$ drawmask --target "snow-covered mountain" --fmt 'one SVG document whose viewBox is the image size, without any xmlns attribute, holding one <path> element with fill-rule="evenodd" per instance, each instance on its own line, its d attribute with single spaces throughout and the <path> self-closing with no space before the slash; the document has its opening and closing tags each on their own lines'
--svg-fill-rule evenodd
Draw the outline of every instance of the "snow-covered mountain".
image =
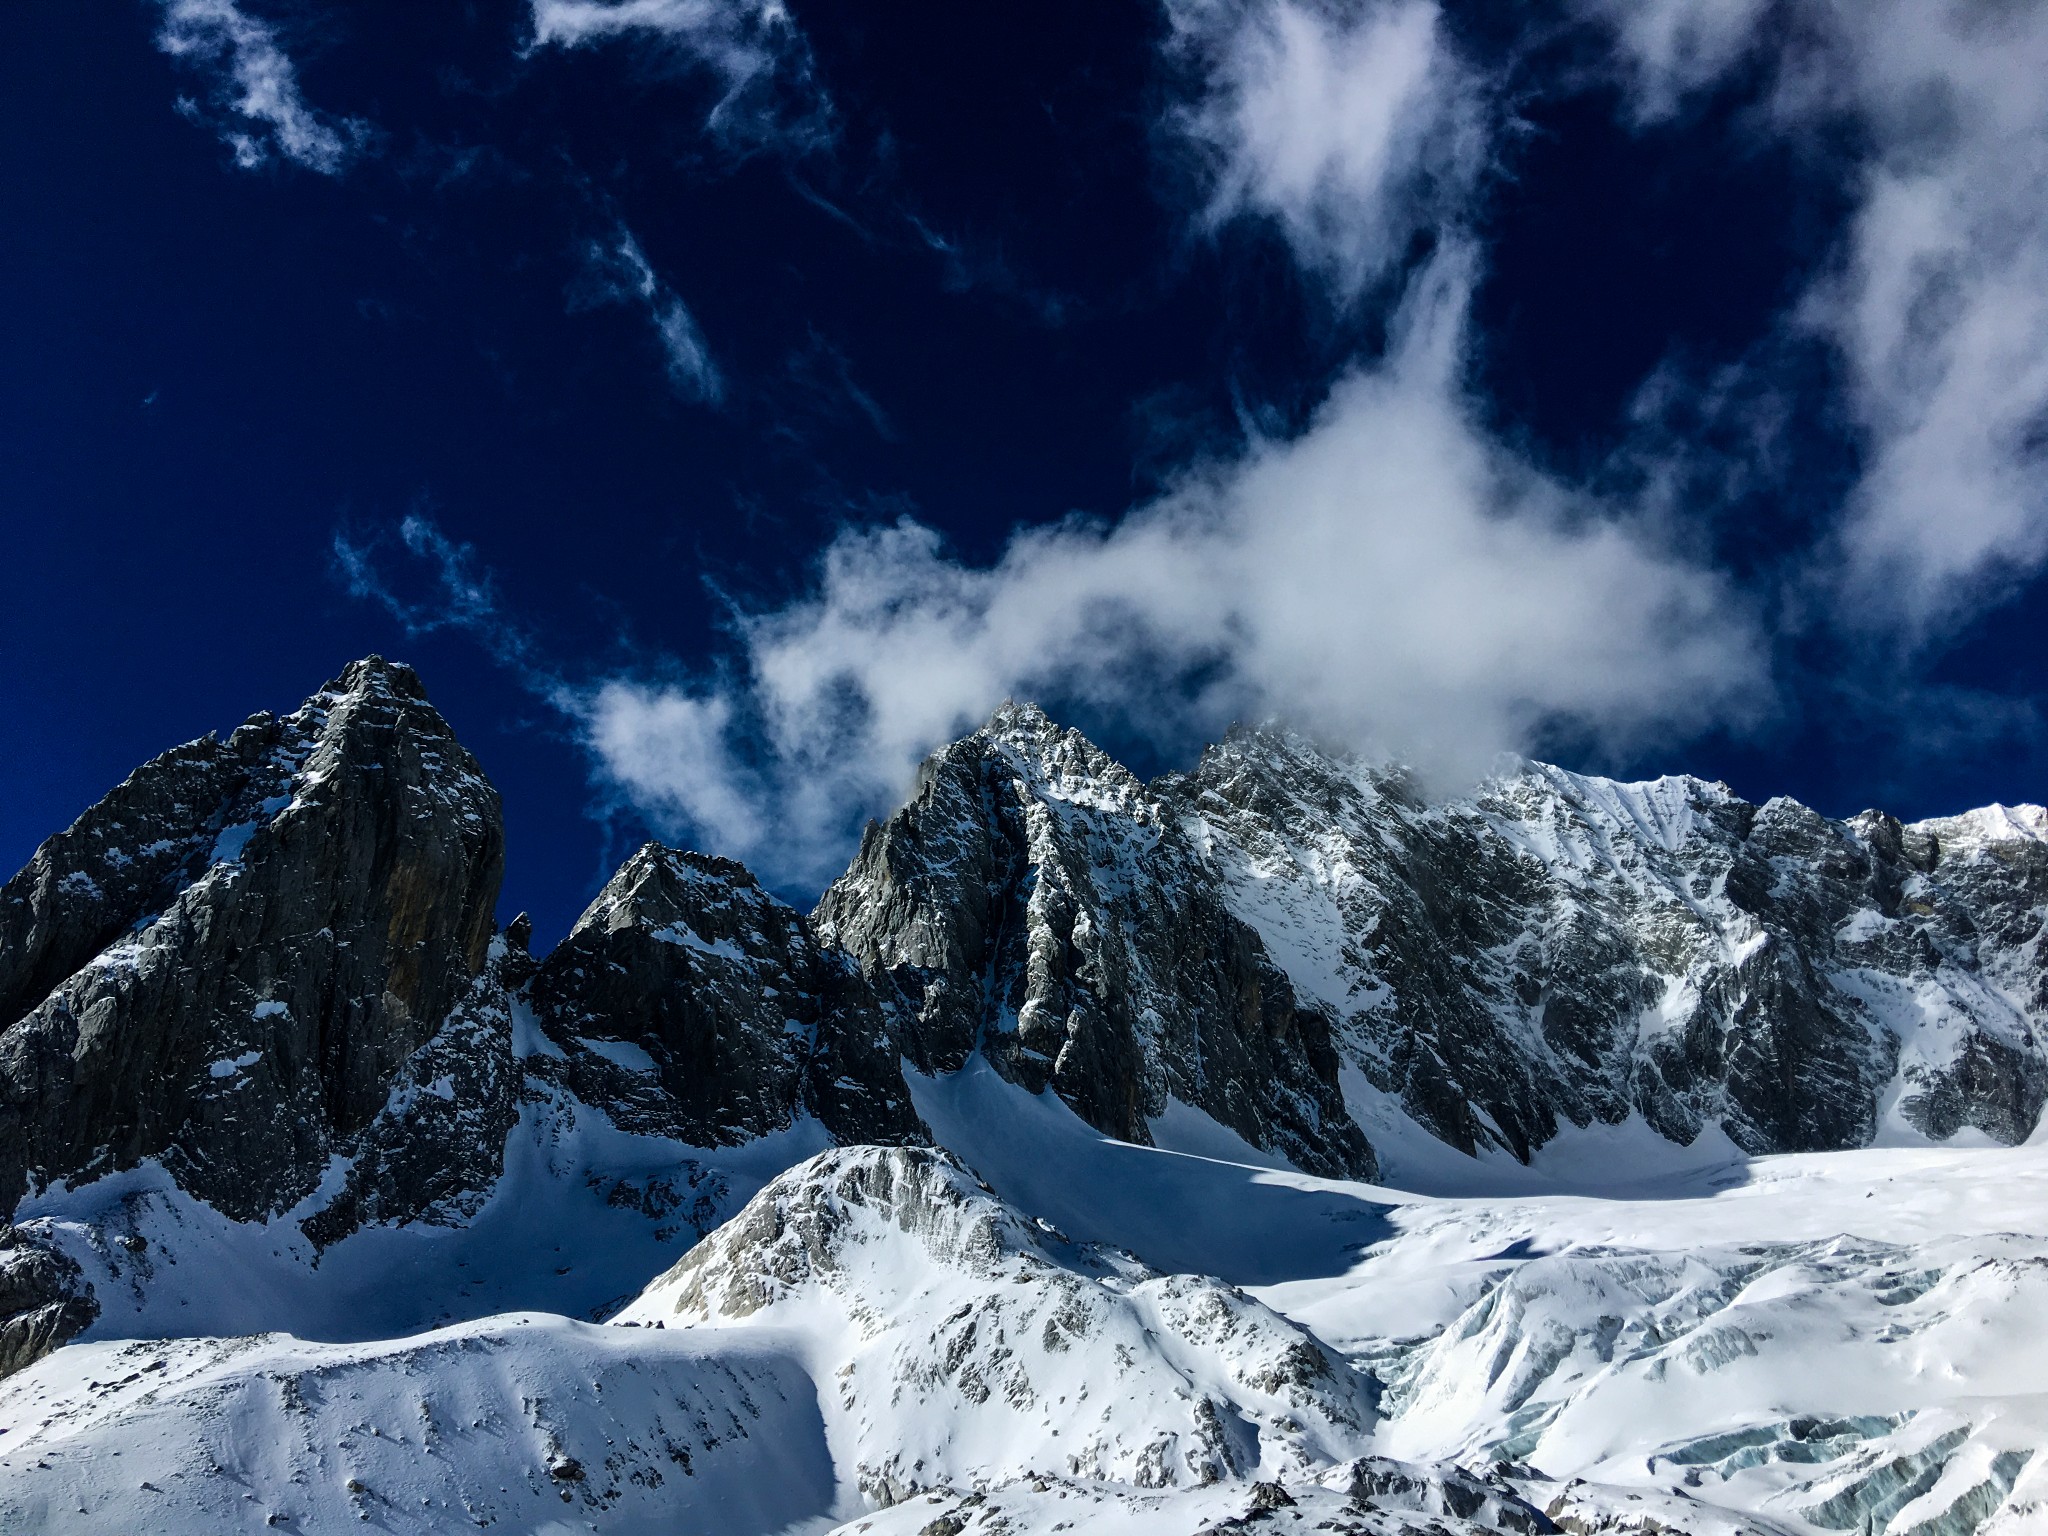
<svg viewBox="0 0 2048 1536">
<path fill-rule="evenodd" d="M 1188 1532 L 1214 1528 L 1482 1533 L 1570 1530 L 1809 1536 L 1838 1531 L 2031 1533 L 2048 1517 L 2048 1292 L 2048 1149 L 1905 1150 L 1787 1156 L 1650 1180 L 1628 1190 L 1448 1200 L 1109 1142 L 1060 1105 L 975 1069 L 981 1109 L 1016 1109 L 973 1149 L 994 1173 L 988 1187 L 944 1151 L 832 1149 L 791 1169 L 603 1326 L 537 1313 L 499 1314 L 388 1342 L 315 1343 L 284 1336 L 77 1341 L 0 1385 L 0 1528 L 32 1530 L 343 1530 L 725 1530 Z M 1164 1252 L 1187 1243 L 1182 1203 L 1203 1208 L 1218 1251 L 1256 1241 L 1267 1280 L 1252 1288 L 1176 1273 L 1061 1231 L 1005 1194 L 1034 1187 L 1053 1163 L 1070 1204 Z M 942 1123 L 948 1084 L 922 1095 Z"/>
<path fill-rule="evenodd" d="M 1373 1153 L 1343 1104 L 1327 1015 L 1288 981 L 1254 928 L 1230 912 L 1215 873 L 1167 803 L 1077 733 L 1057 729 L 1036 708 L 1006 706 L 982 729 L 930 758 L 910 803 L 884 824 L 871 825 L 850 870 L 826 892 L 815 914 L 820 935 L 855 956 L 876 986 L 910 1060 L 925 1072 L 952 1073 L 977 1053 L 1031 1091 L 1050 1088 L 1100 1131 L 1142 1143 L 1173 1101 L 1193 1108 L 1308 1170 L 1369 1176 Z"/>
<path fill-rule="evenodd" d="M 1712 1126 L 1752 1153 L 1947 1139 L 1969 1129 L 2010 1145 L 2031 1133 L 2048 1093 L 2048 973 L 2041 947 L 2048 892 L 2048 816 L 2038 807 L 1999 807 L 1907 826 L 1875 811 L 1838 823 L 1782 798 L 1754 807 L 1720 785 L 1682 777 L 1625 785 L 1534 764 L 1462 801 L 1428 804 L 1403 776 L 1328 757 L 1294 735 L 1236 732 L 1188 774 L 1158 786 L 1215 862 L 1233 910 L 1257 928 L 1297 986 L 1333 1012 L 1339 1037 L 1372 1086 L 1441 1138 L 1466 1148 L 1490 1142 L 1525 1156 L 1566 1126 L 1640 1117 L 1668 1140 L 1688 1144 Z"/>
<path fill-rule="evenodd" d="M 2048 1529 L 2047 1291 L 2048 814 L 2002 806 L 1906 827 L 1873 811 L 1843 823 L 1687 778 L 1628 786 L 1533 764 L 1454 801 L 1280 730 L 1236 730 L 1191 772 L 1148 783 L 1024 705 L 942 751 L 808 917 L 727 860 L 650 846 L 633 855 L 551 954 L 533 956 L 525 922 L 491 932 L 504 850 L 495 792 L 406 668 L 368 658 L 288 715 L 176 749 L 140 768 L 0 892 L 0 1374 L 0 1529 L 817 1530 L 1550 1530 L 1956 1533 Z"/>
</svg>

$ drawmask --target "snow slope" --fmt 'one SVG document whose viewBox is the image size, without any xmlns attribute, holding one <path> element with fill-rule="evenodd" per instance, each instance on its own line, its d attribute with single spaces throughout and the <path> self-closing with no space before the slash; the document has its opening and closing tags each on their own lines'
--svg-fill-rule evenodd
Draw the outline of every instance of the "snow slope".
<svg viewBox="0 0 2048 1536">
<path fill-rule="evenodd" d="M 516 1313 L 383 1344 L 313 1345 L 284 1336 L 72 1345 L 2 1387 L 7 1432 L 0 1444 L 0 1530 L 212 1534 L 281 1527 L 307 1533 L 371 1530 L 669 1533 L 681 1530 L 768 1532 L 806 1521 L 825 1526 L 839 1496 L 812 1381 L 798 1362 L 771 1341 L 704 1331 L 634 1332 Z"/>
<path fill-rule="evenodd" d="M 2048 1415 L 2048 1148 L 1904 1149 L 1746 1159 L 1613 1178 L 1602 1194 L 1523 1169 L 1524 1193 L 1447 1197 L 1319 1180 L 1285 1171 L 1103 1142 L 1050 1099 L 1005 1103 L 1018 1092 L 987 1073 L 918 1086 L 926 1121 L 1004 1195 L 1088 1237 L 1109 1235 L 1148 1259 L 1230 1274 L 1384 1383 L 1374 1451 L 1418 1462 L 1515 1460 L 1614 1494 L 1680 1498 L 1782 1530 L 1962 1531 L 2048 1528 Z M 1525 1485 L 1539 1505 L 1564 1496 Z"/>
<path fill-rule="evenodd" d="M 1727 1161 L 1585 1194 L 1528 1171 L 1522 1193 L 1474 1197 L 1345 1184 L 1242 1161 L 1115 1143 L 1086 1128 L 1062 1103 L 972 1071 L 917 1087 L 920 1113 L 960 1154 L 843 1148 L 781 1176 L 606 1327 L 514 1314 L 388 1343 L 313 1345 L 282 1337 L 71 1346 L 0 1388 L 0 1529 L 194 1531 L 256 1528 L 274 1510 L 302 1529 L 453 1530 L 819 1530 L 1179 1533 L 1250 1516 L 1258 1477 L 1296 1501 L 1261 1514 L 1258 1529 L 1501 1531 L 1533 1507 L 1586 1530 L 1893 1536 L 2011 1536 L 2047 1529 L 2048 1147 L 1885 1150 Z M 1246 1287 L 1164 1272 L 1218 1272 Z M 548 1473 L 565 1456 L 581 1479 Z"/>
<path fill-rule="evenodd" d="M 781 1171 L 830 1143 L 815 1120 L 730 1148 L 701 1149 L 621 1131 L 603 1114 L 560 1088 L 535 1084 L 507 1141 L 505 1171 L 472 1216 L 458 1224 L 415 1223 L 364 1227 L 323 1251 L 310 1242 L 298 1221 L 326 1197 L 326 1183 L 302 1205 L 267 1221 L 235 1222 L 187 1194 L 155 1162 L 72 1189 L 59 1186 L 23 1201 L 13 1220 L 29 1234 L 46 1236 L 81 1265 L 102 1309 L 87 1338 L 146 1338 L 281 1331 L 325 1341 L 371 1341 L 504 1311 L 538 1309 L 589 1319 L 620 1304 Z"/>
</svg>

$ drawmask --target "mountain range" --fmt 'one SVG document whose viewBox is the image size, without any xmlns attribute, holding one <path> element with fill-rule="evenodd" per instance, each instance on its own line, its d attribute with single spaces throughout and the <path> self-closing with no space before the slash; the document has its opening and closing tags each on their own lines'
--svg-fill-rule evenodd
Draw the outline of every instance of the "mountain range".
<svg viewBox="0 0 2048 1536">
<path fill-rule="evenodd" d="M 368 657 L 281 718 L 264 713 L 142 765 L 0 889 L 0 1529 L 201 1531 L 241 1529 L 984 1532 L 1238 1530 L 2014 1533 L 2048 1528 L 2048 1137 L 2048 812 L 2002 805 L 1909 825 L 1873 810 L 1845 821 L 1684 776 L 1628 785 L 1531 763 L 1455 798 L 1276 726 L 1234 730 L 1191 769 L 1147 782 L 1031 705 L 1011 704 L 933 757 L 808 915 L 728 859 L 649 844 L 627 859 L 559 945 L 536 956 L 525 918 L 495 926 L 506 857 L 498 794 L 407 667 Z"/>
</svg>

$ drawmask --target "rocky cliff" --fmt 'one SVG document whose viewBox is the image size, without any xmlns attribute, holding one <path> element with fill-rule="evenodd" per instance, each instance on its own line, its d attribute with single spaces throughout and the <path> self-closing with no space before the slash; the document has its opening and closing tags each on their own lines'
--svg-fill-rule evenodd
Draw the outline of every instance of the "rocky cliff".
<svg viewBox="0 0 2048 1536">
<path fill-rule="evenodd" d="M 254 716 L 223 742 L 209 737 L 156 758 L 42 848 L 0 894 L 0 1206 L 10 1207 L 32 1183 L 87 1179 L 159 1157 L 188 1189 L 229 1215 L 246 1220 L 286 1210 L 313 1192 L 328 1161 L 380 1115 L 401 1072 L 470 990 L 485 958 L 504 852 L 497 794 L 426 698 L 412 670 L 373 658 L 355 664 L 289 717 Z"/>
<path fill-rule="evenodd" d="M 1175 1098 L 1312 1172 L 1367 1178 L 1375 1168 L 1370 1147 L 1344 1107 L 1327 1016 L 1302 1000 L 1252 927 L 1227 909 L 1214 871 L 1166 803 L 1076 732 L 1057 728 L 1032 706 L 1006 706 L 981 730 L 931 757 L 906 808 L 868 830 L 851 869 L 826 892 L 815 913 L 820 935 L 855 956 L 890 1009 L 908 1054 L 927 1073 L 954 1072 L 978 1049 L 1007 1076 L 1033 1092 L 1051 1088 L 1091 1125 L 1121 1139 L 1150 1144 L 1152 1123 Z"/>
<path fill-rule="evenodd" d="M 1722 785 L 1681 777 L 1627 785 L 1535 764 L 1464 799 L 1430 802 L 1404 775 L 1328 754 L 1284 731 L 1245 731 L 1210 750 L 1195 771 L 1155 786 L 1210 862 L 1231 908 L 1259 931 L 1302 993 L 1326 1008 L 1345 1055 L 1427 1129 L 1464 1150 L 1491 1143 L 1525 1157 L 1566 1125 L 1621 1121 L 1636 1112 L 1666 1138 L 1686 1144 L 1714 1124 L 1750 1153 L 1857 1147 L 1881 1134 L 1946 1139 L 1967 1126 L 2008 1144 L 2030 1133 L 2048 1093 L 2048 973 L 2041 941 L 2048 910 L 2048 820 L 2039 808 L 1991 809 L 1908 827 L 1875 811 L 1837 822 L 1784 798 L 1754 806 Z"/>
<path fill-rule="evenodd" d="M 106 1175 L 153 1164 L 182 1192 L 238 1223 L 292 1223 L 314 1246 L 303 1261 L 269 1248 L 282 1265 L 309 1261 L 367 1226 L 463 1225 L 484 1211 L 505 1170 L 509 1134 L 526 1114 L 536 1147 L 563 1142 L 585 1110 L 631 1136 L 673 1146 L 666 1157 L 633 1150 L 628 1171 L 577 1167 L 672 1237 L 693 1226 L 649 1190 L 688 1186 L 703 1223 L 718 1219 L 729 1184 L 689 1156 L 816 1121 L 825 1141 L 924 1141 L 875 997 L 849 958 L 815 943 L 805 919 L 728 862 L 649 846 L 626 864 L 555 953 L 536 963 L 522 922 L 493 938 L 493 911 L 504 860 L 498 795 L 407 668 L 373 657 L 355 664 L 287 717 L 254 716 L 224 741 L 208 736 L 155 758 L 45 845 L 0 894 L 0 1216 L 54 1188 L 87 1189 Z M 0 1266 L 0 1374 L 27 1362 L 93 1320 L 94 1291 L 43 1220 L 11 1231 Z M 88 1230 L 85 1256 L 109 1278 L 150 1273 L 149 1246 L 124 1214 L 117 1246 Z M 522 1012 L 546 1050 L 518 1047 Z"/>
<path fill-rule="evenodd" d="M 803 916 L 762 889 L 743 867 L 729 860 L 647 844 L 628 860 L 539 969 L 531 987 L 534 1010 L 566 1057 L 568 1083 L 585 1102 L 606 1105 L 621 1126 L 702 1147 L 728 1146 L 783 1129 L 808 1112 L 840 1143 L 899 1143 L 925 1140 L 874 995 L 847 956 L 817 944 Z"/>
<path fill-rule="evenodd" d="M 553 953 L 532 957 L 525 923 L 492 934 L 503 844 L 496 793 L 406 667 L 368 658 L 281 719 L 264 715 L 146 763 L 0 888 L 0 1210 L 146 1164 L 235 1224 L 283 1220 L 312 1243 L 304 1264 L 366 1228 L 462 1227 L 483 1214 L 520 1144 L 532 1178 L 574 1181 L 645 1217 L 654 1246 L 713 1224 L 783 1166 L 828 1144 L 927 1142 L 902 1065 L 938 1079 L 980 1056 L 1021 1089 L 1055 1094 L 1101 1133 L 1147 1144 L 1191 1109 L 1312 1173 L 1364 1178 L 1377 1164 L 1362 1123 L 1526 1158 L 1570 1127 L 1638 1120 L 1674 1143 L 1723 1132 L 1748 1152 L 1848 1148 L 1876 1140 L 2024 1139 L 2048 1098 L 2048 813 L 1999 807 L 1908 827 L 1875 812 L 1836 822 L 1784 799 L 1753 806 L 1722 786 L 1680 777 L 1631 786 L 1533 765 L 1453 800 L 1279 730 L 1236 731 L 1189 772 L 1146 784 L 1078 735 L 1019 705 L 929 759 L 906 806 L 867 831 L 853 864 L 806 918 L 728 860 L 647 845 L 624 864 Z M 15 1228 L 0 1249 L 0 1369 L 90 1322 L 96 1283 L 141 1284 L 105 1234 L 63 1245 L 45 1218 Z"/>
</svg>

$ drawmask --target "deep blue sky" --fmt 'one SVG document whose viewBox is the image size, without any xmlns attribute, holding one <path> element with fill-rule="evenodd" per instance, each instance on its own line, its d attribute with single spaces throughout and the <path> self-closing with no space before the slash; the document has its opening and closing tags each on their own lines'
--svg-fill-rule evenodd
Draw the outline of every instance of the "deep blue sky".
<svg viewBox="0 0 2048 1536">
<path fill-rule="evenodd" d="M 167 57 L 158 4 L 20 0 L 0 68 L 0 281 L 8 298 L 0 372 L 0 863 L 10 868 L 141 760 L 175 742 L 296 701 L 363 652 L 408 658 L 504 794 L 510 847 L 505 914 L 528 906 L 551 938 L 644 828 L 600 781 L 572 723 L 533 692 L 533 666 L 575 679 L 732 664 L 720 593 L 757 609 L 801 593 L 834 530 L 914 513 L 970 564 L 994 559 L 1013 529 L 1079 511 L 1114 519 L 1191 461 L 1235 453 L 1248 422 L 1282 437 L 1301 426 L 1336 374 L 1383 346 L 1386 303 L 1335 303 L 1260 221 L 1203 222 L 1198 175 L 1160 127 L 1187 85 L 1162 53 L 1163 14 L 1143 4 L 791 4 L 813 72 L 756 140 L 704 127 L 718 84 L 647 39 L 521 53 L 534 25 L 526 3 L 244 3 L 290 56 L 311 110 L 373 125 L 345 168 L 238 164 L 220 134 L 219 64 Z M 1474 216 L 1486 267 L 1472 302 L 1474 397 L 1500 439 L 1560 476 L 1593 478 L 1629 438 L 1629 403 L 1660 364 L 1697 392 L 1714 370 L 1758 356 L 1840 243 L 1855 206 L 1855 146 L 1777 139 L 1744 126 L 1764 74 L 1736 67 L 1671 120 L 1636 125 L 1588 30 L 1498 32 L 1452 8 L 1450 31 L 1511 101 Z M 1811 546 L 1860 464 L 1827 350 L 1784 344 L 1767 361 L 1784 412 L 1765 481 L 1684 494 L 1690 546 L 1746 589 L 1776 645 L 1777 710 L 1765 723 L 1638 744 L 1625 759 L 1553 738 L 1576 765 L 1627 772 L 1693 771 L 1844 814 L 1876 801 L 1908 817 L 2041 796 L 2039 737 L 2005 724 L 1906 745 L 1900 687 L 1965 683 L 2031 719 L 2048 599 L 2031 568 L 1902 664 L 1882 645 L 1785 617 L 1798 602 L 1772 573 Z M 423 627 L 349 591 L 334 556 L 337 535 L 371 552 L 408 600 L 435 595 L 395 530 L 421 514 L 492 574 L 498 617 L 531 647 L 519 664 L 463 626 Z M 723 385 L 711 404 L 673 383 L 647 313 L 630 302 L 594 303 L 589 248 L 625 229 L 700 330 Z M 1070 712 L 1148 770 L 1180 751 L 1083 702 Z M 828 136 L 789 123 L 817 94 L 832 104 Z M 1704 442 L 1728 428 L 1680 408 L 1672 419 Z"/>
</svg>

